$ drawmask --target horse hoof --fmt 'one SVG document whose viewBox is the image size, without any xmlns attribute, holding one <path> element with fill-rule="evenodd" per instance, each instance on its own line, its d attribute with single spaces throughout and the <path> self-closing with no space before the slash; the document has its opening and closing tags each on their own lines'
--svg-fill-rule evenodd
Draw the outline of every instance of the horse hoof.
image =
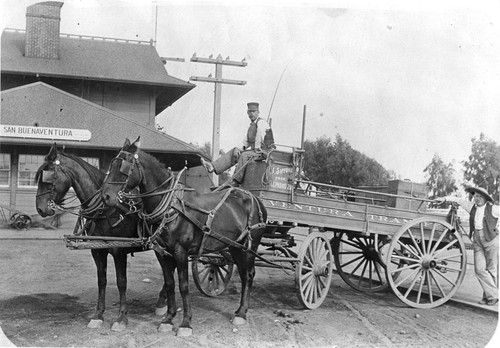
<svg viewBox="0 0 500 348">
<path fill-rule="evenodd" d="M 103 324 L 103 320 L 99 319 L 93 319 L 88 323 L 87 327 L 91 329 L 96 329 L 100 328 Z"/>
<path fill-rule="evenodd" d="M 174 330 L 174 326 L 171 324 L 163 324 L 162 322 L 158 328 L 158 332 L 162 333 L 169 332 L 173 331 Z"/>
<path fill-rule="evenodd" d="M 183 327 L 179 327 L 178 331 L 177 332 L 177 336 L 182 337 L 187 337 L 192 335 L 192 328 Z"/>
<path fill-rule="evenodd" d="M 232 324 L 238 326 L 246 324 L 247 320 L 241 317 L 235 316 L 233 320 L 232 319 Z"/>
<path fill-rule="evenodd" d="M 156 307 L 155 311 L 155 315 L 160 316 L 162 316 L 166 314 L 167 312 L 167 307 L 169 306 L 166 306 L 162 307 Z"/>
<path fill-rule="evenodd" d="M 122 331 L 127 328 L 127 324 L 123 322 L 115 322 L 112 324 L 111 331 L 115 331 L 117 332 Z"/>
</svg>

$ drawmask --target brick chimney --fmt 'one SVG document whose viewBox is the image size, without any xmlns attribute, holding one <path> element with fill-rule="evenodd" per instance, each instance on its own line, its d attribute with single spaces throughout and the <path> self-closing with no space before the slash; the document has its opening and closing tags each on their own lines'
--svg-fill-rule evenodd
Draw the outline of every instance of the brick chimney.
<svg viewBox="0 0 500 348">
<path fill-rule="evenodd" d="M 27 7 L 26 18 L 26 30 L 25 57 L 34 58 L 59 59 L 60 14 L 61 8 L 64 2 L 50 1 L 45 2 L 37 3 Z"/>
</svg>

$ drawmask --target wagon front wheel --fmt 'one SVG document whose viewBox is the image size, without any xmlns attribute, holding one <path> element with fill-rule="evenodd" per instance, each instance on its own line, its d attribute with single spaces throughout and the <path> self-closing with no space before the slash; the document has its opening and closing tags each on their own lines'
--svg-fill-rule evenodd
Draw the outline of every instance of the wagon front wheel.
<svg viewBox="0 0 500 348">
<path fill-rule="evenodd" d="M 437 218 L 422 217 L 411 221 L 403 226 L 394 236 L 389 246 L 388 255 L 390 262 L 387 263 L 387 279 L 392 290 L 401 301 L 412 307 L 419 308 L 434 308 L 446 302 L 453 296 L 460 286 L 464 278 L 466 269 L 466 250 L 461 235 L 448 223 Z"/>
<path fill-rule="evenodd" d="M 233 272 L 234 264 L 231 259 L 229 253 L 222 251 L 218 253 L 203 255 L 198 258 L 193 260 L 191 265 L 194 282 L 199 291 L 203 294 L 210 297 L 215 297 L 223 293 L 226 289 L 230 281 Z"/>
<path fill-rule="evenodd" d="M 296 274 L 295 280 L 297 296 L 301 304 L 308 309 L 313 309 L 317 308 L 322 304 L 326 297 L 330 287 L 332 275 L 333 261 L 332 249 L 328 240 L 321 232 L 313 232 L 307 236 L 303 243 L 298 256 L 299 260 L 295 270 Z"/>
</svg>

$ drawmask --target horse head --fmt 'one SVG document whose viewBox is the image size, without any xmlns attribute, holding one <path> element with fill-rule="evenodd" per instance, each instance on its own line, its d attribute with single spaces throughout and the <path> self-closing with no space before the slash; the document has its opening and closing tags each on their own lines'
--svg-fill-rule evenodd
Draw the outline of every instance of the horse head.
<svg viewBox="0 0 500 348">
<path fill-rule="evenodd" d="M 118 203 L 122 203 L 124 199 L 122 195 L 131 191 L 135 188 L 141 185 L 144 175 L 139 160 L 140 137 L 138 137 L 132 144 L 127 137 L 123 146 L 118 154 L 111 162 L 102 187 L 101 192 L 102 198 L 105 204 L 109 206 L 116 206 Z"/>
<path fill-rule="evenodd" d="M 52 201 L 56 204 L 61 204 L 64 197 L 72 185 L 72 178 L 61 168 L 61 158 L 59 155 L 56 144 L 54 143 L 45 159 L 44 163 L 38 169 L 35 179 L 38 185 L 36 197 L 36 207 L 38 214 L 44 217 L 54 215 L 55 212 L 51 206 Z"/>
</svg>

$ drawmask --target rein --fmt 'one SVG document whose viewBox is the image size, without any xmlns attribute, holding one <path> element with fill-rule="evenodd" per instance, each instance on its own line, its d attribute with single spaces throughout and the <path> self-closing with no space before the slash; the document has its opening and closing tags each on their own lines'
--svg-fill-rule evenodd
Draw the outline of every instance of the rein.
<svg viewBox="0 0 500 348">
<path fill-rule="evenodd" d="M 75 234 L 79 234 L 83 233 L 84 229 L 79 229 L 78 226 L 82 227 L 89 224 L 89 222 L 83 222 L 86 220 L 109 219 L 110 216 L 103 216 L 103 212 L 108 210 L 100 196 L 101 190 L 97 190 L 93 195 L 79 205 L 69 207 L 65 207 L 54 202 L 54 194 L 56 191 L 56 182 L 58 178 L 58 169 L 71 180 L 72 185 L 74 184 L 75 180 L 71 174 L 61 163 L 59 156 L 58 154 L 56 158 L 53 162 L 55 168 L 51 171 L 47 170 L 42 170 L 42 176 L 40 179 L 42 182 L 51 184 L 51 189 L 36 195 L 37 197 L 50 194 L 47 206 L 56 212 L 56 210 L 78 216 L 77 222 L 75 226 Z M 115 227 L 124 220 L 124 216 L 119 213 L 118 220 L 114 223 L 110 225 Z M 137 212 L 135 205 L 133 210 L 131 207 L 128 212 L 120 207 L 122 210 L 126 211 L 125 215 Z M 89 170 L 80 164 L 79 164 L 82 169 L 86 171 L 91 179 L 92 175 Z M 114 213 L 115 210 L 111 210 L 110 215 Z M 75 212 L 78 208 L 79 212 Z"/>
<path fill-rule="evenodd" d="M 259 202 L 256 203 L 259 211 L 260 222 L 251 226 L 247 226 L 236 240 L 223 236 L 212 229 L 212 224 L 217 212 L 223 205 L 233 191 L 237 190 L 246 194 L 252 198 L 252 204 L 258 199 L 250 193 L 244 190 L 232 187 L 227 190 L 223 197 L 213 209 L 209 210 L 203 209 L 183 199 L 181 192 L 195 190 L 191 188 L 186 188 L 179 184 L 180 179 L 187 168 L 183 168 L 176 177 L 172 172 L 168 178 L 157 187 L 145 193 L 135 193 L 125 192 L 135 167 L 137 167 L 140 174 L 139 180 L 136 186 L 143 185 L 146 177 L 137 152 L 133 153 L 123 150 L 112 160 L 121 160 L 120 172 L 126 176 L 125 181 L 107 182 L 108 184 L 123 185 L 117 195 L 119 202 L 125 202 L 134 199 L 141 199 L 161 195 L 161 200 L 151 213 L 145 213 L 143 207 L 139 212 L 139 216 L 143 222 L 150 236 L 147 240 L 146 244 L 161 255 L 174 256 L 158 243 L 158 239 L 162 233 L 168 232 L 168 225 L 175 221 L 180 213 L 204 233 L 198 254 L 198 258 L 202 254 L 207 237 L 212 237 L 229 246 L 239 248 L 243 248 L 247 251 L 252 251 L 250 248 L 251 230 L 266 227 Z M 205 223 L 199 220 L 188 210 L 201 212 L 207 216 Z M 161 222 L 153 233 L 150 227 L 158 222 L 161 217 Z M 252 211 L 248 220 L 252 220 Z M 167 189 L 160 189 L 168 184 Z M 245 239 L 244 245 L 240 244 Z M 259 258 L 258 254 L 253 252 Z"/>
</svg>

